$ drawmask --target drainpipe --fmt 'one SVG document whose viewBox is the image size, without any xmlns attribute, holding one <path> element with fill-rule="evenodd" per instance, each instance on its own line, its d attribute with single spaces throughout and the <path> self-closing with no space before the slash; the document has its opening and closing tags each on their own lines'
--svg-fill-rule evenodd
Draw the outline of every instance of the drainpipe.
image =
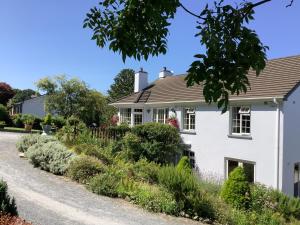
<svg viewBox="0 0 300 225">
<path fill-rule="evenodd" d="M 275 98 L 273 98 L 273 103 L 276 104 L 277 107 L 276 112 L 276 119 L 275 136 L 275 172 L 276 170 L 275 185 L 276 189 L 279 190 L 279 175 L 280 169 L 279 171 L 280 163 L 280 105 L 277 99 Z"/>
</svg>

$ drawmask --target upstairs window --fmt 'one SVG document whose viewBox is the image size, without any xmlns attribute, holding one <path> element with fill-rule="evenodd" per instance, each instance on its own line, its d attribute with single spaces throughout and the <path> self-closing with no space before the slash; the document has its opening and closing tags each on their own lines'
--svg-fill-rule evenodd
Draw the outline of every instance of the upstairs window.
<svg viewBox="0 0 300 225">
<path fill-rule="evenodd" d="M 124 123 L 131 124 L 131 108 L 120 108 L 120 123 Z"/>
<path fill-rule="evenodd" d="M 233 134 L 246 135 L 250 135 L 251 115 L 251 111 L 249 106 L 242 106 L 238 107 L 232 107 L 231 124 L 231 133 Z"/>
<path fill-rule="evenodd" d="M 169 109 L 167 108 L 159 108 L 157 109 L 153 109 L 153 122 L 155 122 L 165 124 L 168 122 L 169 114 Z"/>
<path fill-rule="evenodd" d="M 191 108 L 186 108 L 184 109 L 183 122 L 183 129 L 186 130 L 195 130 L 195 109 Z"/>
</svg>

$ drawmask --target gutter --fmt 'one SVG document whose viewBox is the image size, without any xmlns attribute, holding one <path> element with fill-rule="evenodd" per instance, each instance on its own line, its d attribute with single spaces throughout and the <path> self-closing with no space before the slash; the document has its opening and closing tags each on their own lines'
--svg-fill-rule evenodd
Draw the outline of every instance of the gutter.
<svg viewBox="0 0 300 225">
<path fill-rule="evenodd" d="M 278 191 L 279 189 L 279 184 L 280 162 L 280 118 L 280 104 L 278 100 L 279 99 L 273 98 L 273 103 L 276 104 L 277 107 L 276 112 L 276 119 L 275 136 L 275 173 L 276 171 L 275 178 L 275 187 Z"/>
</svg>

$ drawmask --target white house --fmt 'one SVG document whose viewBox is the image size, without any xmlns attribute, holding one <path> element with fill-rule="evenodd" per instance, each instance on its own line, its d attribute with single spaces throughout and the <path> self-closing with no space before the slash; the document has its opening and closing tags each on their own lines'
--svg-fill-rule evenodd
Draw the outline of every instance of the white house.
<svg viewBox="0 0 300 225">
<path fill-rule="evenodd" d="M 42 118 L 46 115 L 45 105 L 45 101 L 46 95 L 41 95 L 43 96 L 36 96 L 22 102 L 17 103 L 13 105 L 10 111 L 11 116 L 12 115 L 17 114 L 31 114 L 37 117 Z"/>
<path fill-rule="evenodd" d="M 165 68 L 160 72 L 157 80 L 152 83 L 148 83 L 148 73 L 142 70 L 135 74 L 135 93 L 111 104 L 119 109 L 120 122 L 128 122 L 131 126 L 151 121 L 162 123 L 166 123 L 171 114 L 176 115 L 180 125 L 180 131 L 183 141 L 190 146 L 190 151 L 185 152 L 202 174 L 226 179 L 230 171 L 239 165 L 244 167 L 250 181 L 262 183 L 280 190 L 290 195 L 300 196 L 300 175 L 299 171 L 300 163 L 300 56 L 269 60 L 266 67 L 258 78 L 253 71 L 248 74 L 252 89 L 245 94 L 230 97 L 230 109 L 224 114 L 214 105 L 208 105 L 204 100 L 201 86 L 186 87 L 185 75 L 174 75 Z"/>
</svg>

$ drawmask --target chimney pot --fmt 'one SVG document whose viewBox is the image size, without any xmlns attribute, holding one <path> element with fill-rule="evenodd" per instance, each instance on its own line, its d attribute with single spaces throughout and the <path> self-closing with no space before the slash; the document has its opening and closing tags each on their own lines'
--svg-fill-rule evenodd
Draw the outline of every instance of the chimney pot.
<svg viewBox="0 0 300 225">
<path fill-rule="evenodd" d="M 173 74 L 174 73 L 166 69 L 168 68 L 164 67 L 163 67 L 163 70 L 159 73 L 159 77 L 160 79 L 164 78 L 168 76 L 172 76 Z"/>
<path fill-rule="evenodd" d="M 148 74 L 147 72 L 142 69 L 144 68 L 140 68 L 140 71 L 139 71 L 135 73 L 134 88 L 134 92 L 136 93 L 142 90 L 148 86 Z"/>
</svg>

